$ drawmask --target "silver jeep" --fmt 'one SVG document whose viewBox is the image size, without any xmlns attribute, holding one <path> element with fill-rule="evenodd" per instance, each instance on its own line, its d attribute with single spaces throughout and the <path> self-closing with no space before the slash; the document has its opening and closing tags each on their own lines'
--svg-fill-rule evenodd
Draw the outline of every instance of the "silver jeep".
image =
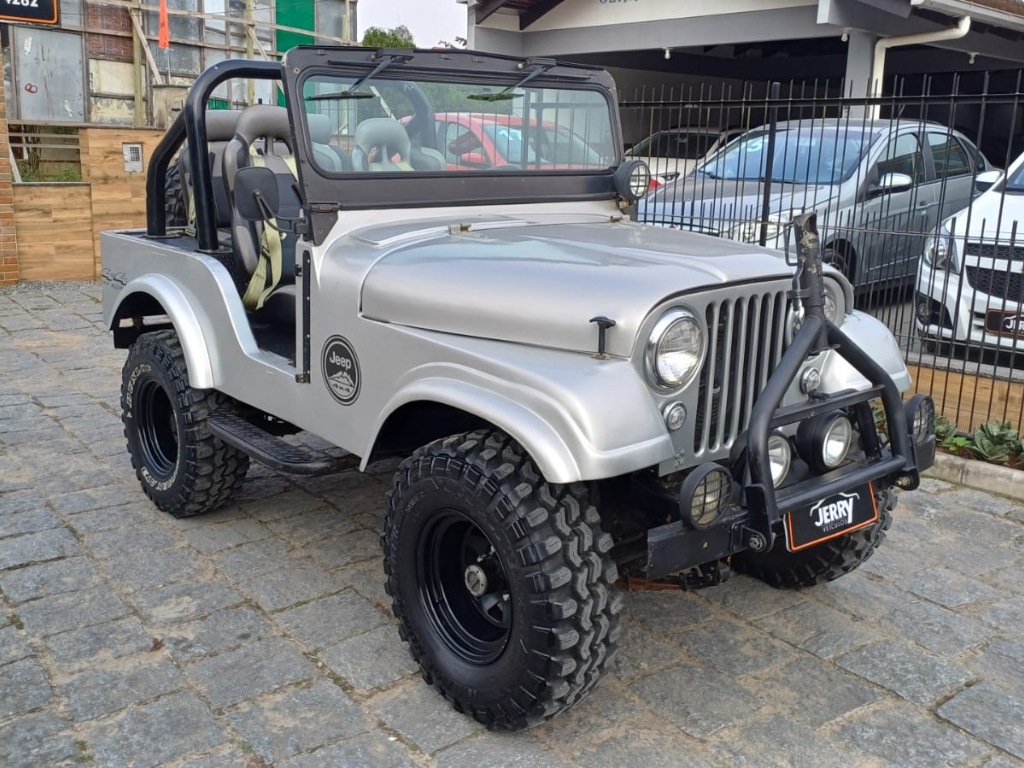
<svg viewBox="0 0 1024 768">
<path fill-rule="evenodd" d="M 913 489 L 934 455 L 933 406 L 926 397 L 900 398 L 911 382 L 899 350 L 885 326 L 853 309 L 851 286 L 839 273 L 822 269 L 813 216 L 796 221 L 794 258 L 754 246 L 633 223 L 630 208 L 647 189 L 648 171 L 640 160 L 624 161 L 612 80 L 595 68 L 466 52 L 312 47 L 290 50 L 282 63 L 227 61 L 202 73 L 148 165 L 147 229 L 103 234 L 104 315 L 117 347 L 128 349 L 122 384 L 123 417 L 131 460 L 144 491 L 159 508 L 179 517 L 208 512 L 232 498 L 253 459 L 281 471 L 311 474 L 353 470 L 399 456 L 382 537 L 386 584 L 402 634 L 426 678 L 458 709 L 495 729 L 520 729 L 559 713 L 591 691 L 619 643 L 620 580 L 670 580 L 686 588 L 718 584 L 735 568 L 779 587 L 798 587 L 841 576 L 871 556 L 890 524 L 895 487 Z M 231 77 L 279 80 L 288 108 L 261 104 L 236 112 L 207 110 L 210 95 Z M 284 438 L 304 430 L 344 450 L 319 453 Z"/>
</svg>

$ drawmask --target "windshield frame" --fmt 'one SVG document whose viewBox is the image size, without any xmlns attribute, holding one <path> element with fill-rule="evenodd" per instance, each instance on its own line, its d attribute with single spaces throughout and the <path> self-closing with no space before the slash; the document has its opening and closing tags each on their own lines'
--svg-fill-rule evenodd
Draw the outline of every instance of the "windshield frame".
<svg viewBox="0 0 1024 768">
<path fill-rule="evenodd" d="M 333 224 L 339 209 L 375 209 L 559 202 L 616 199 L 614 172 L 622 160 L 622 136 L 612 76 L 600 68 L 570 64 L 554 64 L 530 81 L 530 87 L 569 88 L 596 92 L 608 104 L 611 148 L 615 155 L 606 169 L 548 169 L 519 172 L 511 170 L 451 172 L 388 172 L 339 174 L 324 171 L 312 161 L 313 153 L 302 88 L 309 78 L 317 76 L 357 77 L 373 69 L 381 52 L 367 48 L 343 47 L 333 48 L 302 46 L 290 50 L 283 61 L 286 97 L 291 105 L 289 113 L 296 139 L 297 171 L 303 199 L 313 220 L 313 241 L 321 242 Z M 394 64 L 382 72 L 382 80 L 415 80 L 475 84 L 493 87 L 514 86 L 523 79 L 524 62 L 522 58 L 448 49 L 444 50 L 403 50 L 410 60 Z"/>
</svg>

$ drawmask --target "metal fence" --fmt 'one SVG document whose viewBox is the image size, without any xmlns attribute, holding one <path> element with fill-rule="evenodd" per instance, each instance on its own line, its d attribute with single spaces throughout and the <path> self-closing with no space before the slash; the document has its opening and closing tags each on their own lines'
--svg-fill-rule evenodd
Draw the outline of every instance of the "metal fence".
<svg viewBox="0 0 1024 768">
<path fill-rule="evenodd" d="M 893 331 L 915 376 L 918 389 L 933 395 L 943 413 L 966 431 L 991 418 L 1024 427 L 1024 253 L 1024 160 L 1016 162 L 1024 143 L 1024 96 L 1021 73 L 1003 74 L 997 87 L 988 75 L 966 87 L 958 76 L 938 86 L 929 78 L 893 83 L 888 96 L 873 98 L 844 97 L 843 84 L 819 81 L 723 86 L 719 89 L 643 90 L 620 103 L 630 155 L 648 160 L 653 176 L 651 193 L 637 207 L 642 221 L 780 249 L 790 248 L 790 220 L 798 213 L 816 211 L 826 259 L 846 274 L 855 288 L 857 306 L 884 321 Z"/>
</svg>

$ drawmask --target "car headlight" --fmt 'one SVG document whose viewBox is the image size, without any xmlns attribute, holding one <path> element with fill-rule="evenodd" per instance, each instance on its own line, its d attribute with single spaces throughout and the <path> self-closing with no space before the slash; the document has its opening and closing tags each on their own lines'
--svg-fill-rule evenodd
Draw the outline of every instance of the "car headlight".
<svg viewBox="0 0 1024 768">
<path fill-rule="evenodd" d="M 957 251 L 955 241 L 944 225 L 933 235 L 926 240 L 923 259 L 926 264 L 937 270 L 946 270 L 953 273 L 958 270 Z"/>
<path fill-rule="evenodd" d="M 838 324 L 841 317 L 845 312 L 845 302 L 842 290 L 834 280 L 827 279 L 823 282 L 825 286 L 823 307 L 826 318 L 834 324 Z M 787 342 L 791 342 L 799 329 L 804 315 L 804 310 L 802 304 L 796 308 L 790 310 L 790 319 L 787 331 L 788 335 Z"/>
<path fill-rule="evenodd" d="M 778 237 L 795 217 L 800 215 L 804 212 L 798 208 L 792 210 L 771 214 L 767 217 L 766 234 L 766 242 L 773 240 Z M 733 227 L 729 232 L 729 239 L 751 244 L 759 241 L 762 222 L 758 221 L 745 221 Z"/>
<path fill-rule="evenodd" d="M 645 365 L 648 378 L 653 385 L 662 389 L 676 389 L 689 382 L 702 363 L 706 345 L 704 332 L 696 318 L 690 311 L 679 308 L 667 311 L 657 322 L 646 345 L 645 354 Z"/>
</svg>

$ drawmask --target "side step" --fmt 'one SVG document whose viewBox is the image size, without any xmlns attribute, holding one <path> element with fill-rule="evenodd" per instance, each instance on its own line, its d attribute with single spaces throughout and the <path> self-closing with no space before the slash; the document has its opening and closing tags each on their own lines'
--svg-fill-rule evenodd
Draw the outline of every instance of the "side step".
<svg viewBox="0 0 1024 768">
<path fill-rule="evenodd" d="M 207 422 L 212 433 L 222 441 L 246 453 L 253 459 L 275 470 L 294 474 L 309 475 L 323 475 L 358 468 L 359 458 L 350 454 L 340 457 L 334 457 L 299 446 L 293 445 L 249 422 L 234 413 L 220 411 L 210 415 Z"/>
</svg>

